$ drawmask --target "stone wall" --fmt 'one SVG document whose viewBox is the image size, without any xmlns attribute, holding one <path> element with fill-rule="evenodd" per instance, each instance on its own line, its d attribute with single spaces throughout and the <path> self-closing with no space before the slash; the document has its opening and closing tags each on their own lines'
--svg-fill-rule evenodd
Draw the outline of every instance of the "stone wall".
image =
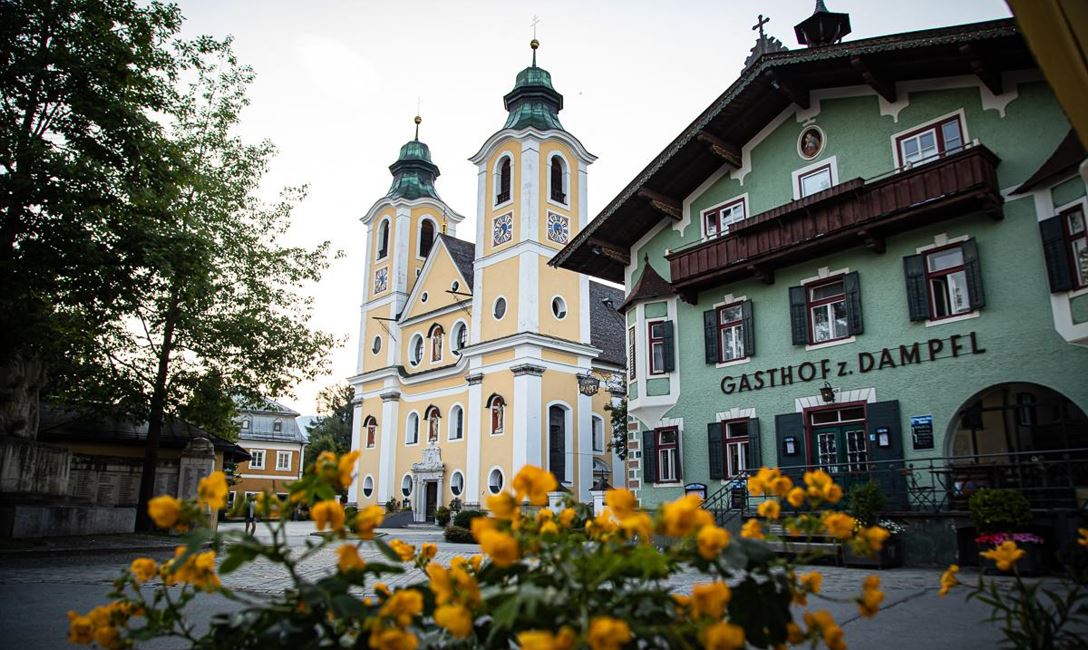
<svg viewBox="0 0 1088 650">
<path fill-rule="evenodd" d="M 0 494 L 30 494 L 50 496 L 65 496 L 68 490 L 70 453 L 66 449 L 26 439 L 5 436 L 0 438 Z"/>
</svg>

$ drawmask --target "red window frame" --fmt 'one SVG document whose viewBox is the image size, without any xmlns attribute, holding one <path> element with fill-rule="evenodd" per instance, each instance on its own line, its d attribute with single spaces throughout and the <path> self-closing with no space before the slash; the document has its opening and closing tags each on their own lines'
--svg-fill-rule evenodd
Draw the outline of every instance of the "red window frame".
<svg viewBox="0 0 1088 650">
<path fill-rule="evenodd" d="M 744 348 L 744 333 L 743 329 L 744 323 L 743 315 L 738 319 L 724 323 L 721 322 L 723 312 L 728 309 L 739 307 L 743 304 L 743 301 L 720 306 L 716 311 L 716 315 L 718 344 L 718 363 L 724 363 L 736 361 L 748 358 L 749 354 L 748 349 L 743 349 L 743 355 L 734 359 L 729 359 L 725 358 L 725 350 L 722 344 L 723 336 L 723 332 L 728 329 L 739 326 L 741 329 L 741 342 L 742 348 Z"/>
<path fill-rule="evenodd" d="M 750 418 L 734 418 L 721 421 L 722 450 L 723 456 L 722 460 L 724 473 L 727 479 L 737 475 L 729 472 L 729 446 L 732 444 L 739 444 L 741 443 L 749 445 L 745 458 L 746 470 L 750 456 L 751 444 L 750 433 L 743 436 L 730 437 L 728 434 L 729 430 L 729 425 L 743 422 L 747 426 Z"/>
<path fill-rule="evenodd" d="M 925 251 L 923 255 L 923 269 L 925 276 L 926 286 L 929 308 L 929 321 L 938 321 L 968 314 L 972 311 L 953 313 L 938 317 L 936 313 L 936 302 L 932 287 L 932 280 L 953 274 L 960 271 L 965 271 L 965 266 L 962 262 L 957 266 L 931 272 L 928 261 L 929 256 L 946 250 L 957 248 L 961 249 L 961 260 L 963 256 L 961 243 L 957 243 Z"/>
<path fill-rule="evenodd" d="M 834 174 L 832 172 L 831 164 L 828 163 L 811 170 L 798 174 L 797 181 L 798 199 L 813 195 L 805 195 L 803 187 L 803 179 L 813 176 L 826 170 L 827 172 L 830 184 L 828 189 L 835 186 Z"/>
<path fill-rule="evenodd" d="M 1078 262 L 1074 244 L 1079 240 L 1084 240 L 1088 246 L 1088 216 L 1083 205 L 1076 205 L 1061 212 L 1063 232 L 1071 266 L 1071 272 L 1075 290 L 1088 287 L 1088 274 L 1086 274 L 1085 280 L 1081 282 Z M 1069 220 L 1069 216 L 1080 211 L 1084 228 L 1079 234 L 1072 234 Z"/>
<path fill-rule="evenodd" d="M 439 324 L 432 327 L 430 334 L 431 344 L 431 362 L 439 362 L 442 358 L 442 339 L 444 335 L 444 330 Z"/>
<path fill-rule="evenodd" d="M 366 440 L 365 444 L 366 448 L 374 448 L 376 444 L 376 430 L 377 424 L 375 419 L 371 416 L 363 423 L 366 428 Z"/>
<path fill-rule="evenodd" d="M 961 141 L 960 149 L 967 147 L 962 117 L 958 114 L 937 122 L 933 122 L 904 134 L 895 137 L 895 149 L 894 153 L 898 168 L 908 165 L 903 159 L 901 142 L 914 137 L 927 131 L 934 130 L 937 144 L 937 158 L 946 153 L 946 148 L 943 130 L 943 126 L 951 122 L 956 122 L 959 128 Z M 910 164 L 917 164 L 929 159 L 924 159 Z"/>
<path fill-rule="evenodd" d="M 629 380 L 635 380 L 637 377 L 637 363 L 636 350 L 637 332 L 636 327 L 633 326 L 628 328 L 628 332 L 629 376 Z"/>
<path fill-rule="evenodd" d="M 822 344 L 845 339 L 849 337 L 849 325 L 845 335 L 831 338 L 820 341 L 815 341 L 815 327 L 814 308 L 821 307 L 838 302 L 846 303 L 845 275 L 839 275 L 834 277 L 812 282 L 805 285 L 806 307 L 809 327 L 808 331 L 809 345 Z M 818 288 L 836 283 L 842 284 L 842 293 L 836 296 L 817 300 L 813 300 L 812 291 Z"/>
<path fill-rule="evenodd" d="M 702 212 L 702 227 L 704 236 L 708 238 L 713 238 L 722 236 L 727 233 L 723 233 L 722 212 L 729 208 L 739 204 L 744 214 L 742 221 L 747 218 L 747 207 L 744 198 L 741 197 L 710 208 Z M 708 226 L 708 220 L 713 217 L 717 230 L 715 234 L 710 234 Z"/>
<path fill-rule="evenodd" d="M 491 415 L 491 435 L 499 435 L 504 433 L 504 417 L 505 401 L 501 396 L 495 395 L 490 398 L 488 405 Z"/>
<path fill-rule="evenodd" d="M 676 483 L 681 482 L 681 477 L 679 471 L 675 471 L 678 468 L 680 455 L 679 447 L 680 433 L 678 427 L 662 427 L 654 430 L 655 436 L 655 483 Z M 662 477 L 661 468 L 661 451 L 671 449 L 675 449 L 675 461 L 673 467 L 676 477 L 667 479 Z M 675 433 L 675 442 L 666 444 L 662 443 L 662 438 L 664 434 L 670 432 Z"/>
<path fill-rule="evenodd" d="M 660 319 L 647 322 L 648 357 L 648 374 L 655 375 L 666 374 L 665 369 L 658 369 L 654 361 L 654 347 L 659 344 L 663 350 L 662 358 L 664 361 L 664 350 L 665 340 L 664 336 L 656 337 L 653 336 L 653 326 L 659 324 L 663 325 L 666 319 Z"/>
</svg>

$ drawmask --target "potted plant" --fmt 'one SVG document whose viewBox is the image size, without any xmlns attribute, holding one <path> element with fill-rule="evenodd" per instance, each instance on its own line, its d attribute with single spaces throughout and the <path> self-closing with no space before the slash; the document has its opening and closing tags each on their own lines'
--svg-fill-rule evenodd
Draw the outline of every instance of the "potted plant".
<svg viewBox="0 0 1088 650">
<path fill-rule="evenodd" d="M 886 529 L 891 534 L 880 550 L 870 554 L 858 552 L 851 544 L 844 545 L 843 561 L 847 566 L 868 567 L 879 569 L 897 567 L 902 564 L 902 543 L 899 534 L 905 530 L 903 526 L 892 521 L 879 519 L 879 515 L 888 503 L 876 482 L 854 485 L 849 492 L 847 509 L 854 518 L 858 528 L 878 525 Z"/>
<path fill-rule="evenodd" d="M 981 553 L 992 549 L 1007 541 L 1014 541 L 1024 552 L 1024 556 L 1016 565 L 1017 571 L 1028 576 L 1042 572 L 1045 565 L 1044 538 L 1024 530 L 1032 519 L 1029 501 L 1019 491 L 1011 489 L 982 488 L 970 496 L 968 503 L 971 520 L 977 530 L 975 541 L 976 552 Z M 999 570 L 995 561 L 981 556 L 982 566 L 986 572 L 1007 573 Z"/>
<path fill-rule="evenodd" d="M 447 526 L 451 518 L 451 512 L 446 506 L 440 506 L 434 511 L 434 516 L 436 524 L 444 528 Z"/>
</svg>

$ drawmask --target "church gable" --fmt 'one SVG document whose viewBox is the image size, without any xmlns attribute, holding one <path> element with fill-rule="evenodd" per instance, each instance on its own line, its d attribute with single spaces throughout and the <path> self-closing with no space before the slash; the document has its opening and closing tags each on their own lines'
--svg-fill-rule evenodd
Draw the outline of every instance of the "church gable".
<svg viewBox="0 0 1088 650">
<path fill-rule="evenodd" d="M 439 236 L 412 288 L 408 301 L 400 317 L 402 321 L 438 310 L 468 299 L 471 291 L 471 283 L 466 278 L 455 258 L 455 252 L 448 244 L 451 237 Z M 455 291 L 461 295 L 454 295 L 449 291 Z"/>
</svg>

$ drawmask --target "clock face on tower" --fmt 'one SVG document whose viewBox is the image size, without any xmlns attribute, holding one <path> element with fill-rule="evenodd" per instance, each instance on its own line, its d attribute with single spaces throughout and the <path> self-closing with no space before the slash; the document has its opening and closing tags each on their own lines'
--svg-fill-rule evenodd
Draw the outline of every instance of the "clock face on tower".
<svg viewBox="0 0 1088 650">
<path fill-rule="evenodd" d="M 508 213 L 495 218 L 493 224 L 493 245 L 496 246 L 511 241 L 512 237 L 512 214 Z"/>
<path fill-rule="evenodd" d="M 375 294 L 383 292 L 388 288 L 388 268 L 381 268 L 376 271 L 374 283 L 374 292 Z"/>
<path fill-rule="evenodd" d="M 568 218 L 561 215 L 549 212 L 547 218 L 547 236 L 549 240 L 561 244 L 567 244 L 569 240 L 570 231 Z"/>
</svg>

